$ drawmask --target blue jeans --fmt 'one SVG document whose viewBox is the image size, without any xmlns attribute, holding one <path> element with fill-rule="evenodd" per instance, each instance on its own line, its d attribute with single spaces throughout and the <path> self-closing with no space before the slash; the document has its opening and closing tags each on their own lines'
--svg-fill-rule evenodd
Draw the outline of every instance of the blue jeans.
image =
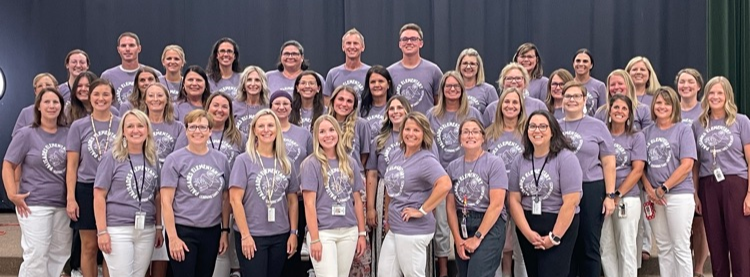
<svg viewBox="0 0 750 277">
<path fill-rule="evenodd" d="M 484 237 L 481 243 L 474 253 L 466 253 L 471 258 L 468 260 L 462 260 L 457 253 L 455 259 L 460 277 L 492 277 L 499 266 L 501 261 L 502 249 L 505 243 L 505 238 L 506 226 L 505 221 L 500 216 L 495 223 Z M 484 213 L 480 212 L 469 211 L 466 218 L 466 224 L 467 234 L 472 238 L 484 219 Z M 457 214 L 459 222 L 459 228 L 464 214 L 458 209 Z"/>
</svg>

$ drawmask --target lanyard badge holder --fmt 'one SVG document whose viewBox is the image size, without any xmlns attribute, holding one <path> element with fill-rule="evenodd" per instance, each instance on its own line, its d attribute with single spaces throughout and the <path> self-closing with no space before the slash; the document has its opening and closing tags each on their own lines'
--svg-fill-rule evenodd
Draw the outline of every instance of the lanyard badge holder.
<svg viewBox="0 0 750 277">
<path fill-rule="evenodd" d="M 546 156 L 543 164 L 540 170 L 538 175 L 537 175 L 533 158 L 532 159 L 532 173 L 534 181 L 536 188 L 536 193 L 532 195 L 532 215 L 542 215 L 542 200 L 539 194 L 540 190 L 539 187 L 540 187 L 539 183 L 541 179 L 545 167 L 548 160 L 549 156 Z"/>
<path fill-rule="evenodd" d="M 137 195 L 138 206 L 138 210 L 135 214 L 134 223 L 134 229 L 141 230 L 145 229 L 145 219 L 147 214 L 141 210 L 142 195 L 144 188 L 146 184 L 145 180 L 146 170 L 145 162 L 146 160 L 144 156 L 143 162 L 142 175 L 142 179 L 140 187 L 136 176 L 135 169 L 132 163 L 132 159 L 128 153 L 128 160 L 130 164 L 131 170 L 133 174 L 133 178 L 135 182 Z"/>
<path fill-rule="evenodd" d="M 463 196 L 463 202 L 462 213 L 463 215 L 460 228 L 461 228 L 461 232 L 462 238 L 466 239 L 468 238 L 467 225 L 467 221 L 466 219 L 468 214 L 467 201 L 467 196 Z"/>
<path fill-rule="evenodd" d="M 626 218 L 627 214 L 626 211 L 626 207 L 625 203 L 621 200 L 619 205 L 617 206 L 619 207 L 618 216 L 620 218 Z"/>
<path fill-rule="evenodd" d="M 723 173 L 723 172 L 717 163 L 717 152 L 714 145 L 712 152 L 713 162 L 713 173 L 715 178 L 717 182 L 721 182 L 726 179 Z"/>
<path fill-rule="evenodd" d="M 346 209 L 345 202 L 340 202 L 340 200 L 334 200 L 335 202 L 332 206 L 332 215 L 335 216 L 342 217 L 346 215 Z M 343 186 L 341 178 L 335 182 L 335 191 L 343 191 Z M 329 179 L 330 183 L 331 179 Z"/>
<path fill-rule="evenodd" d="M 267 183 L 266 194 L 267 218 L 267 222 L 271 223 L 275 221 L 275 216 L 276 214 L 275 209 L 272 205 L 271 200 L 273 196 L 274 189 L 276 188 L 276 177 L 275 175 L 277 171 L 277 162 L 274 157 L 274 169 L 271 175 L 272 180 L 270 186 Z M 262 168 L 265 172 L 265 166 L 264 166 L 262 158 L 259 153 L 256 152 L 258 160 Z M 222 135 L 222 141 L 223 139 L 223 133 Z M 221 148 L 221 142 L 219 146 Z"/>
</svg>

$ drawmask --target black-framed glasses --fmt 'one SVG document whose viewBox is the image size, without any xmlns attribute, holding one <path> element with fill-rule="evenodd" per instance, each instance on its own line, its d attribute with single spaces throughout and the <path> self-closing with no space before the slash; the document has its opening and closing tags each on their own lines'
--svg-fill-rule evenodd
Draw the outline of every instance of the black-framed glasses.
<svg viewBox="0 0 750 277">
<path fill-rule="evenodd" d="M 537 130 L 543 132 L 545 132 L 549 127 L 549 125 L 545 124 L 530 124 L 529 126 L 528 124 L 529 131 Z"/>
</svg>

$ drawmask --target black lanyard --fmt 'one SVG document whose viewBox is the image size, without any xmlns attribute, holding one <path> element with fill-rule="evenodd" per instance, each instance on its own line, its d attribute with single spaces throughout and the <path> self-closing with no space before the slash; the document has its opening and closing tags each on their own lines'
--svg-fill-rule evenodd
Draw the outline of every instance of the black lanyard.
<svg viewBox="0 0 750 277">
<path fill-rule="evenodd" d="M 141 210 L 142 193 L 144 189 L 145 185 L 146 165 L 146 159 L 144 155 L 143 159 L 142 178 L 140 189 L 137 179 L 136 175 L 135 168 L 133 165 L 132 160 L 130 156 L 130 154 L 128 154 L 128 160 L 133 174 L 133 178 L 135 182 L 138 201 L 139 211 Z"/>
<path fill-rule="evenodd" d="M 535 185 L 538 192 L 539 184 L 540 180 L 542 176 L 542 174 L 547 163 L 548 162 L 549 154 L 545 157 L 545 158 L 544 162 L 539 172 L 539 175 L 536 174 L 536 173 L 533 154 L 531 159 L 532 163 L 532 172 L 534 180 Z"/>
<path fill-rule="evenodd" d="M 219 145 L 218 149 L 215 148 L 214 142 L 212 137 L 209 138 L 209 140 L 211 143 L 212 147 L 218 151 L 221 151 L 221 147 L 223 142 L 224 134 L 224 132 L 222 131 L 219 143 Z"/>
</svg>

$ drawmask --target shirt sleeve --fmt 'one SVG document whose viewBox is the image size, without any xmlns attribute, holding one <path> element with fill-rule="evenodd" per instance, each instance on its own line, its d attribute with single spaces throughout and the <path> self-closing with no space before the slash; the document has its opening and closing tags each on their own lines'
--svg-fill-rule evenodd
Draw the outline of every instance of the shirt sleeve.
<svg viewBox="0 0 750 277">
<path fill-rule="evenodd" d="M 519 158 L 516 158 L 510 167 L 510 173 L 508 176 L 508 190 L 514 192 L 520 192 L 519 176 L 519 172 L 520 164 L 524 159 L 519 156 Z"/>
<path fill-rule="evenodd" d="M 505 169 L 505 165 L 501 158 L 493 157 L 488 165 L 490 169 L 489 172 L 489 185 L 490 189 L 503 189 L 508 190 L 508 176 Z M 487 155 L 491 155 L 490 153 L 484 153 Z"/>
<path fill-rule="evenodd" d="M 289 177 L 289 185 L 287 188 L 286 193 L 289 194 L 294 194 L 300 191 L 300 180 L 299 175 L 297 171 L 294 166 L 291 166 L 291 169 Z"/>
<path fill-rule="evenodd" d="M 161 180 L 160 184 L 162 188 L 164 187 L 175 188 L 177 187 L 179 176 L 179 171 L 177 167 L 177 157 L 174 155 L 169 155 L 165 160 L 161 172 Z"/>
<path fill-rule="evenodd" d="M 25 158 L 25 154 L 29 152 L 29 145 L 30 141 L 27 138 L 28 131 L 23 130 L 18 133 L 12 138 L 11 142 L 8 147 L 5 155 L 4 160 L 16 165 L 22 164 Z"/>
<path fill-rule="evenodd" d="M 697 160 L 697 148 L 693 133 L 691 128 L 689 128 L 683 124 L 677 123 L 681 127 L 681 131 L 679 135 L 679 141 L 680 147 L 679 152 L 680 150 L 679 157 L 681 159 L 688 158 L 692 158 L 693 160 Z"/>
<path fill-rule="evenodd" d="M 317 161 L 315 156 L 311 155 L 304 160 L 300 166 L 300 191 L 310 191 L 317 192 L 318 183 L 320 179 L 320 169 L 317 165 Z"/>
<path fill-rule="evenodd" d="M 76 152 L 80 153 L 82 146 L 81 129 L 80 124 L 75 124 L 74 122 L 69 130 L 66 142 L 66 148 L 68 152 Z"/>
<path fill-rule="evenodd" d="M 235 161 L 232 167 L 231 174 L 229 181 L 229 187 L 231 188 L 236 187 L 244 190 L 247 188 L 248 176 L 248 167 L 247 163 L 249 159 L 247 155 L 240 155 Z"/>
<path fill-rule="evenodd" d="M 115 163 L 116 162 L 113 156 L 111 151 L 107 151 L 103 157 L 97 169 L 94 188 L 100 188 L 104 189 L 108 191 L 111 187 L 113 177 L 115 168 L 116 168 Z"/>
<path fill-rule="evenodd" d="M 646 149 L 646 145 L 645 138 L 643 134 L 644 133 L 639 132 L 634 135 L 632 148 L 630 160 L 633 161 L 637 160 L 640 161 L 645 161 L 647 160 Z"/>
<path fill-rule="evenodd" d="M 332 68 L 327 74 L 325 80 L 324 79 L 323 94 L 324 96 L 329 97 L 331 96 L 334 89 L 333 86 L 333 78 L 332 74 L 334 70 Z"/>
<path fill-rule="evenodd" d="M 558 164 L 559 172 L 555 173 L 559 175 L 561 193 L 563 196 L 567 194 L 574 193 L 578 193 L 582 192 L 582 184 L 583 180 L 582 175 L 582 171 L 578 160 L 576 156 L 571 153 L 567 153 L 567 155 L 561 156 Z M 561 155 L 561 153 L 557 155 Z"/>
<path fill-rule="evenodd" d="M 376 148 L 377 150 L 377 142 L 375 139 L 371 139 L 370 148 L 370 153 L 364 166 L 365 166 L 365 171 L 370 170 L 377 170 L 377 166 L 378 154 Z"/>
</svg>

